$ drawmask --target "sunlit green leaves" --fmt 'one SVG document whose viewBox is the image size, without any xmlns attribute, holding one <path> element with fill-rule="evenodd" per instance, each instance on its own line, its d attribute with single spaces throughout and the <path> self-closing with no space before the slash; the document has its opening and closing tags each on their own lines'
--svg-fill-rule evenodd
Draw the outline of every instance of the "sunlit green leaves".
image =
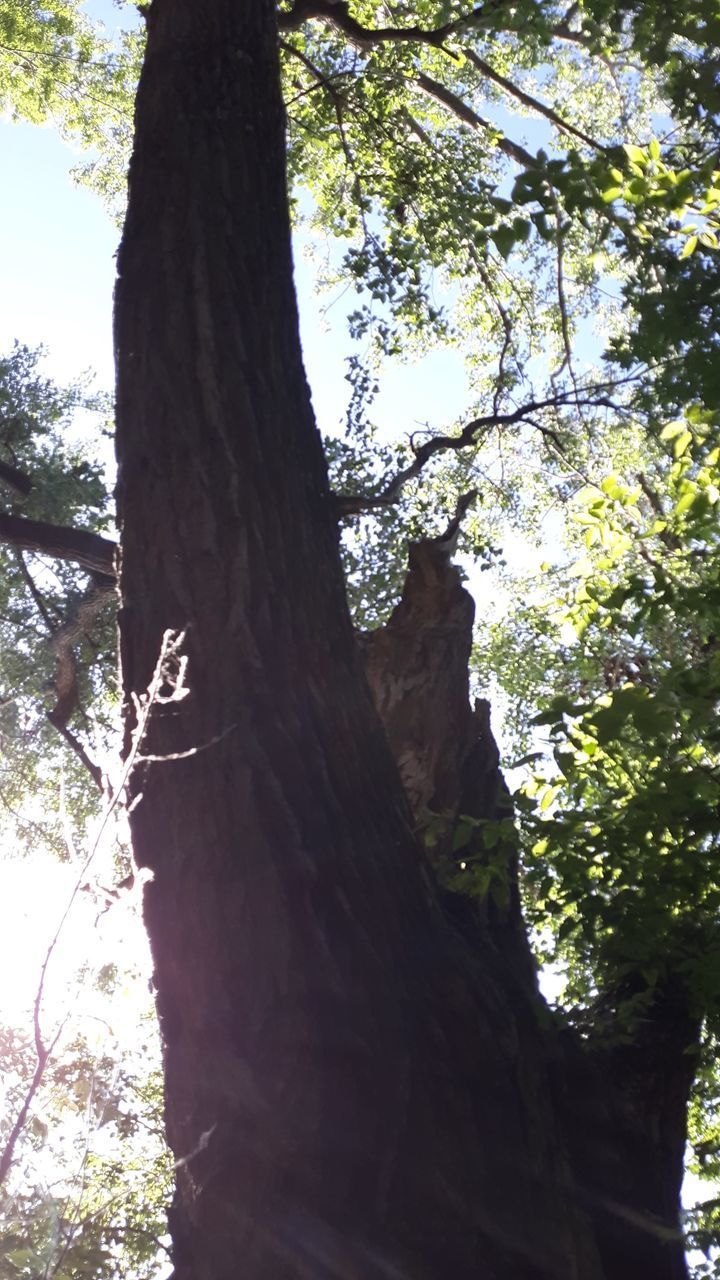
<svg viewBox="0 0 720 1280">
<path fill-rule="evenodd" d="M 2 0 L 0 7 L 0 108 L 14 119 L 42 123 L 50 120 L 67 136 L 93 152 L 82 171 L 116 212 L 122 209 L 132 124 L 132 107 L 142 51 L 143 37 L 134 8 L 126 8 L 126 30 L 112 40 L 101 26 L 88 21 L 81 0 L 49 0 L 41 5 L 27 0 Z"/>
<path fill-rule="evenodd" d="M 720 969 L 708 965 L 708 948 L 720 919 L 720 883 L 717 876 L 720 791 L 720 665 L 715 637 L 720 633 L 719 534 L 714 512 L 718 499 L 718 451 L 715 428 L 697 407 L 662 431 L 665 462 L 660 453 L 652 478 L 630 486 L 616 473 L 576 498 L 581 526 L 597 530 L 591 553 L 568 578 L 567 613 L 581 644 L 572 661 L 581 669 L 582 650 L 601 664 L 587 698 L 557 693 L 536 720 L 537 732 L 549 732 L 553 761 L 525 785 L 519 802 L 531 847 L 526 865 L 530 907 L 540 928 L 552 920 L 558 951 L 573 968 L 578 994 L 626 966 L 647 967 L 655 944 L 654 929 L 663 928 L 663 964 L 683 967 L 700 1010 L 720 1015 Z"/>
<path fill-rule="evenodd" d="M 0 548 L 0 735 L 3 761 L 0 776 L 0 830 L 11 844 L 33 848 L 40 836 L 67 857 L 60 816 L 59 765 L 63 761 L 67 801 L 79 815 L 93 804 L 85 770 L 45 717 L 56 701 L 53 634 L 71 618 L 88 585 L 88 575 L 73 565 L 18 551 L 6 545 Z M 40 354 L 19 346 L 0 360 L 0 462 L 15 468 L 31 486 L 26 497 L 0 480 L 0 507 L 9 514 L 99 530 L 107 527 L 109 517 L 107 484 L 97 448 L 88 443 L 90 429 L 102 436 L 108 405 L 81 384 L 62 389 L 41 375 Z M 72 725 L 90 745 L 91 754 L 101 749 L 109 729 L 108 718 L 114 690 L 113 623 L 109 609 L 97 618 L 92 634 L 75 638 L 83 659 L 78 665 L 78 705 Z M 92 707 L 93 723 L 86 718 Z"/>
</svg>

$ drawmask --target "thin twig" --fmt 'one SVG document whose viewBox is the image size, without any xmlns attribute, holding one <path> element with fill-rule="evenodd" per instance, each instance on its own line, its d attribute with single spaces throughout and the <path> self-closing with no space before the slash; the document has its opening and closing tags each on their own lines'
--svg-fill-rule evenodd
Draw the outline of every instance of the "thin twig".
<svg viewBox="0 0 720 1280">
<path fill-rule="evenodd" d="M 564 231 L 562 225 L 562 215 L 557 200 L 555 200 L 555 217 L 557 234 L 556 243 L 556 286 L 563 346 L 563 358 L 560 365 L 550 376 L 553 387 L 566 367 L 574 387 L 576 383 L 573 369 L 570 325 L 565 288 L 564 267 Z"/>
<path fill-rule="evenodd" d="M 413 462 L 398 472 L 377 495 L 335 495 L 337 514 L 342 517 L 355 515 L 374 509 L 392 506 L 398 501 L 404 487 L 418 476 L 431 458 L 442 452 L 461 450 L 475 445 L 480 434 L 492 429 L 515 425 L 525 421 L 536 427 L 533 417 L 545 408 L 603 408 L 619 409 L 606 393 L 629 379 L 625 378 L 614 382 L 602 383 L 566 391 L 542 400 L 532 400 L 507 413 L 491 413 L 474 419 L 467 423 L 457 435 L 435 435 L 415 449 Z"/>
<path fill-rule="evenodd" d="M 28 588 L 37 609 L 41 616 L 50 636 L 54 635 L 56 628 L 56 624 L 50 616 L 47 604 L 37 586 L 21 550 L 16 549 L 15 556 L 22 576 Z"/>
<path fill-rule="evenodd" d="M 75 901 L 87 877 L 87 872 L 96 855 L 106 828 L 125 791 L 131 774 L 137 762 L 141 745 L 147 731 L 155 704 L 171 702 L 184 696 L 183 677 L 185 665 L 179 654 L 186 633 L 168 630 L 164 634 L 157 663 L 146 692 L 133 698 L 136 711 L 136 723 L 132 733 L 130 748 L 124 762 L 120 778 L 105 807 L 91 847 L 82 865 L 44 958 L 33 1004 L 33 1026 L 37 1064 L 16 1119 L 0 1156 L 0 1186 L 4 1181 L 12 1165 L 17 1142 L 25 1126 L 31 1106 L 65 1024 L 63 1018 L 49 1042 L 44 1039 L 41 1022 L 42 1006 L 49 966 Z M 179 660 L 179 673 L 175 689 L 168 694 L 160 692 L 167 681 L 167 662 L 170 657 Z M 64 822 L 64 833 L 71 855 L 75 853 L 70 823 Z"/>
</svg>

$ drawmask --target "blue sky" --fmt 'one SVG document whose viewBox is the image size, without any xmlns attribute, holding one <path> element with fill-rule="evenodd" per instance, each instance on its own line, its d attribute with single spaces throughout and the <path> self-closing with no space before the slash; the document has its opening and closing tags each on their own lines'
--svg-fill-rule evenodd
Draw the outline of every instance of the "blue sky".
<svg viewBox="0 0 720 1280">
<path fill-rule="evenodd" d="M 77 158 L 50 127 L 3 124 L 0 128 L 0 151 L 5 197 L 0 203 L 0 346 L 5 351 L 15 338 L 31 346 L 48 346 L 48 371 L 62 381 L 92 366 L 104 386 L 112 385 L 111 303 L 117 232 L 95 195 L 74 185 L 69 172 Z"/>
<path fill-rule="evenodd" d="M 47 347 L 46 371 L 61 382 L 89 369 L 95 371 L 100 387 L 111 389 L 113 377 L 112 338 L 112 296 L 119 231 L 95 195 L 73 181 L 72 170 L 82 155 L 62 141 L 52 126 L 0 123 L 0 151 L 5 199 L 0 202 L 0 350 L 6 350 L 16 338 L 27 345 Z M 341 418 L 348 394 L 344 358 L 349 350 L 344 316 L 358 304 L 354 293 L 316 295 L 312 268 L 300 244 L 296 253 L 296 278 L 301 308 L 305 357 L 318 418 L 324 430 L 334 430 Z M 450 426 L 463 409 L 467 396 L 466 377 L 457 354 L 439 353 L 419 365 L 393 366 L 384 378 L 377 416 L 390 431 L 412 431 L 429 420 L 434 426 Z"/>
</svg>

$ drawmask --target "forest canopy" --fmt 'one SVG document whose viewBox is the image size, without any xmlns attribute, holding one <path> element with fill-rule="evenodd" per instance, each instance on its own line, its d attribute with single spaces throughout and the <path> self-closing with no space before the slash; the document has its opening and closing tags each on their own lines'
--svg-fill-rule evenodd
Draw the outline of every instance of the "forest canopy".
<svg viewBox="0 0 720 1280">
<path fill-rule="evenodd" d="M 479 814 L 431 800 L 413 807 L 414 829 L 439 890 L 483 920 L 508 919 L 518 886 L 534 956 L 554 994 L 543 1014 L 558 1034 L 615 1055 L 673 1042 L 688 1080 L 686 1168 L 709 1184 L 682 1219 L 695 1277 L 720 1275 L 719 1204 L 720 873 L 718 869 L 720 782 L 720 601 L 719 126 L 720 15 L 711 0 L 669 5 L 646 0 L 386 3 L 282 0 L 276 16 L 293 234 L 311 261 L 323 323 L 346 332 L 347 403 L 322 427 L 350 610 L 365 653 L 402 598 L 409 545 L 449 547 L 477 604 L 469 684 L 500 738 L 508 795 Z M 25 1019 L 0 1027 L 6 1098 L 1 1134 L 0 1275 L 11 1277 L 159 1277 L 168 1274 L 167 1208 L 174 1164 L 162 1141 L 160 1060 L 147 999 L 137 997 L 143 1052 L 121 1035 L 89 1036 L 87 1016 L 111 1022 L 130 969 L 112 929 L 81 976 L 95 1012 L 80 1019 L 47 1001 L 58 938 L 67 927 L 102 931 L 115 915 L 138 913 L 125 810 L 130 770 L 146 748 L 136 734 L 121 765 L 115 635 L 117 544 L 106 445 L 113 407 L 83 385 L 57 386 L 43 375 L 42 356 L 19 343 L 0 360 L 0 822 L 4 860 L 56 859 L 72 868 Z M 0 1 L 0 95 L 7 119 L 52 126 L 79 151 L 77 174 L 122 221 L 146 21 L 120 4 L 121 34 L 88 17 L 81 0 Z M 383 389 L 398 365 L 422 372 L 441 353 L 452 356 L 468 387 L 463 413 L 440 423 L 408 421 L 383 407 Z"/>
</svg>

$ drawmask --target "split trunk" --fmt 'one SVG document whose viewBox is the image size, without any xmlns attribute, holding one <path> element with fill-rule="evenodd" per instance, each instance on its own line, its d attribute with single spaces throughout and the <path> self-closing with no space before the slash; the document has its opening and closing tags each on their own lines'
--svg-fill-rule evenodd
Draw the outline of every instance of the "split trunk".
<svg viewBox="0 0 720 1280">
<path fill-rule="evenodd" d="M 176 1280 L 401 1280 L 617 1280 L 684 1276 L 677 1212 L 691 1028 L 680 993 L 647 1024 L 663 1030 L 623 1056 L 556 1033 L 536 991 L 510 858 L 504 898 L 478 907 L 438 890 L 413 831 L 419 809 L 435 808 L 448 818 L 496 816 L 504 798 L 486 715 L 469 709 L 466 668 L 473 608 L 440 546 L 415 548 L 404 598 L 386 630 L 357 646 L 345 602 L 334 509 L 302 364 L 293 287 L 274 11 L 270 0 L 153 0 L 138 103 L 129 208 L 120 256 L 116 306 L 122 663 L 129 750 L 141 699 L 156 675 L 156 696 L 132 778 L 134 856 L 151 874 L 145 898 L 164 1048 L 167 1136 L 177 1161 L 177 1190 L 171 1216 Z"/>
</svg>

